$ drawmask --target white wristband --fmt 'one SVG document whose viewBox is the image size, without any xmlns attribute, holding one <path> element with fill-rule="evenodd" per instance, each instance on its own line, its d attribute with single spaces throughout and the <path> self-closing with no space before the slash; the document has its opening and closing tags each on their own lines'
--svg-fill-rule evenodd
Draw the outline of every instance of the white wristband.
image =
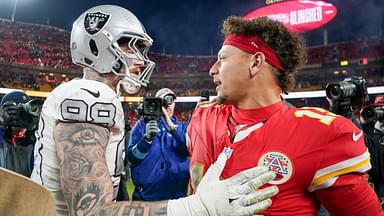
<svg viewBox="0 0 384 216">
<path fill-rule="evenodd" d="M 186 197 L 168 201 L 167 211 L 167 215 L 170 216 L 209 216 L 208 212 L 204 205 L 201 202 L 197 195 L 192 195 L 187 197 Z"/>
</svg>

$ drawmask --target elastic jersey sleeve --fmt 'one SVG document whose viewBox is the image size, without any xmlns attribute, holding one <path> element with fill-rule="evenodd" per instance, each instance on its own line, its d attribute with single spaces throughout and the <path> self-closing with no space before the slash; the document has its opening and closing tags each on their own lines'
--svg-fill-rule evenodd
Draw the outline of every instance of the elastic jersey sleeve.
<svg viewBox="0 0 384 216">
<path fill-rule="evenodd" d="M 370 156 L 364 142 L 363 132 L 355 126 L 354 126 L 352 122 L 346 119 L 338 119 L 343 122 L 334 122 L 340 126 L 331 128 L 328 132 L 327 136 L 331 136 L 330 140 L 324 147 L 323 153 L 318 167 L 311 183 L 309 187 L 309 191 L 314 191 L 332 186 L 340 176 L 351 173 L 359 173 L 362 175 L 371 168 L 370 161 Z"/>
<path fill-rule="evenodd" d="M 382 209 L 377 197 L 372 189 L 368 184 L 364 176 L 367 171 L 371 168 L 370 161 L 370 156 L 364 142 L 363 132 L 359 129 L 350 121 L 345 119 L 341 119 L 329 134 L 331 136 L 330 141 L 325 147 L 323 155 L 320 161 L 320 165 L 315 175 L 309 188 L 310 191 L 314 191 L 319 200 L 332 215 L 344 216 L 353 215 L 373 215 L 371 216 L 383 215 Z"/>
<path fill-rule="evenodd" d="M 331 215 L 344 216 L 356 215 L 383 216 L 384 214 L 383 210 L 377 197 L 375 193 L 372 189 L 367 183 L 366 179 L 362 175 L 356 174 L 347 174 L 339 177 L 335 183 L 331 187 L 323 189 L 316 191 L 316 195 L 327 210 Z"/>
</svg>

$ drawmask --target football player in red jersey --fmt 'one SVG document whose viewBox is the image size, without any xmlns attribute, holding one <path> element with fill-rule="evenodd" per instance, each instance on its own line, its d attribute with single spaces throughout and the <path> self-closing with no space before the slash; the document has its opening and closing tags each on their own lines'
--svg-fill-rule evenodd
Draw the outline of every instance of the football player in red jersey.
<svg viewBox="0 0 384 216">
<path fill-rule="evenodd" d="M 256 165 L 266 166 L 271 170 L 276 171 L 279 175 L 270 183 L 279 187 L 279 194 L 273 198 L 271 207 L 264 211 L 263 215 L 296 215 L 314 216 L 322 203 L 332 215 L 342 216 L 353 215 L 384 215 L 378 199 L 364 178 L 364 174 L 370 169 L 369 154 L 364 143 L 363 133 L 349 120 L 322 109 L 309 107 L 297 108 L 287 106 L 281 99 L 281 94 L 289 91 L 293 85 L 293 75 L 304 59 L 305 47 L 299 36 L 290 32 L 281 24 L 264 17 L 246 21 L 239 17 L 229 17 L 224 21 L 222 30 L 225 39 L 217 60 L 208 72 L 216 85 L 217 96 L 215 102 L 198 107 L 194 112 L 188 129 L 189 145 L 191 152 L 191 189 L 195 190 L 206 170 L 216 159 L 223 150 L 231 155 L 222 174 L 222 178 L 227 178 L 243 170 Z"/>
</svg>

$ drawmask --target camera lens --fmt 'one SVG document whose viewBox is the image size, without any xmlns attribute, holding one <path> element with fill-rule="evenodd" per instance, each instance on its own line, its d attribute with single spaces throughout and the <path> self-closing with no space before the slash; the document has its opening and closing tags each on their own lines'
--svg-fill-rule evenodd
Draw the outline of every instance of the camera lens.
<svg viewBox="0 0 384 216">
<path fill-rule="evenodd" d="M 148 103 L 148 112 L 151 113 L 155 113 L 157 105 L 156 103 L 152 101 L 153 102 Z"/>
<path fill-rule="evenodd" d="M 334 100 L 338 100 L 343 97 L 343 92 L 340 85 L 338 84 L 329 84 L 326 88 L 326 94 L 329 99 Z"/>
<path fill-rule="evenodd" d="M 356 94 L 357 90 L 357 86 L 353 83 L 346 81 L 344 81 L 338 84 L 331 84 L 327 85 L 326 90 L 326 94 L 328 98 L 335 101 L 344 99 L 345 98 L 352 97 Z"/>
<path fill-rule="evenodd" d="M 372 122 L 376 121 L 376 111 L 374 107 L 367 107 L 365 108 L 364 108 L 361 114 L 363 118 L 366 122 Z"/>
<path fill-rule="evenodd" d="M 331 88 L 330 92 L 333 98 L 338 98 L 343 95 L 341 94 L 343 93 L 341 89 L 340 90 L 340 86 L 333 86 L 333 88 Z"/>
<path fill-rule="evenodd" d="M 38 116 L 40 112 L 40 109 L 38 105 L 30 105 L 26 107 L 28 113 L 34 116 Z"/>
<path fill-rule="evenodd" d="M 384 121 L 384 111 L 383 107 L 379 107 L 381 108 L 377 108 L 375 109 L 376 113 L 376 120 L 378 121 L 382 121 L 380 122 Z"/>
</svg>

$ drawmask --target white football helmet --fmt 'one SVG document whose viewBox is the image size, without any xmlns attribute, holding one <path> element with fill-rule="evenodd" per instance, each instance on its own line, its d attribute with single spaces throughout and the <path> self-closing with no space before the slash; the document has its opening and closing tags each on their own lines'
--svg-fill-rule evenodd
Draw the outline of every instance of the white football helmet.
<svg viewBox="0 0 384 216">
<path fill-rule="evenodd" d="M 148 58 L 147 53 L 153 41 L 146 31 L 144 27 L 134 14 L 128 10 L 118 6 L 110 5 L 100 5 L 87 10 L 74 22 L 71 34 L 70 45 L 72 60 L 75 64 L 91 68 L 100 73 L 113 73 L 119 76 L 125 76 L 121 83 L 124 89 L 130 94 L 134 94 L 138 92 L 141 86 L 147 86 L 155 64 Z M 138 75 L 129 73 L 129 67 L 135 61 L 142 62 L 143 68 Z M 119 44 L 126 42 L 133 53 L 127 53 L 123 52 Z M 120 69 L 125 66 L 125 70 Z"/>
</svg>

